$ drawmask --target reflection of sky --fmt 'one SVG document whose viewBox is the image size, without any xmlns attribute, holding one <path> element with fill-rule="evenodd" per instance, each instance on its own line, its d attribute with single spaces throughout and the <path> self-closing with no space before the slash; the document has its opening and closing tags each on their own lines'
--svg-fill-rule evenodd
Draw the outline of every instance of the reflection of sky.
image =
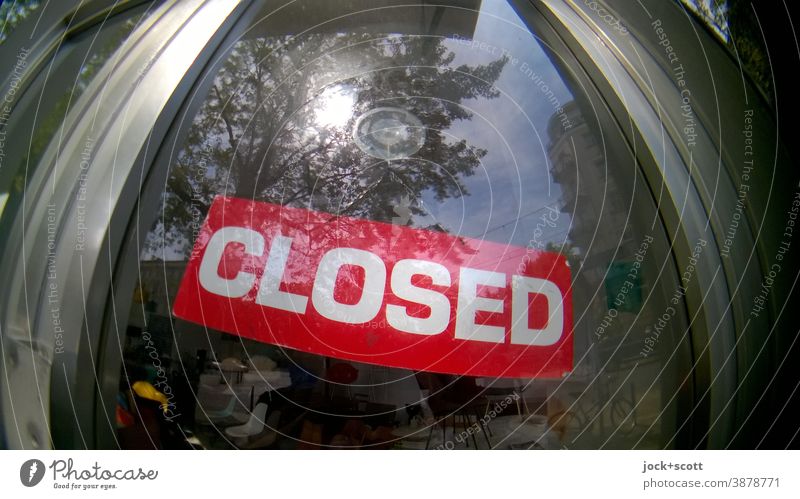
<svg viewBox="0 0 800 499">
<path fill-rule="evenodd" d="M 472 176 L 463 176 L 458 179 L 466 188 L 468 195 L 437 200 L 431 191 L 424 193 L 419 203 L 430 216 L 414 216 L 414 227 L 429 227 L 438 225 L 453 234 L 522 246 L 544 247 L 547 242 L 564 242 L 571 222 L 568 214 L 559 214 L 554 222 L 551 208 L 560 206 L 561 188 L 551 180 L 546 147 L 548 141 L 547 124 L 555 112 L 554 105 L 531 77 L 536 74 L 551 90 L 562 106 L 573 99 L 571 93 L 540 44 L 509 5 L 500 1 L 483 1 L 478 15 L 472 39 L 447 39 L 443 44 L 456 55 L 450 67 L 486 65 L 506 55 L 510 58 L 495 85 L 501 95 L 492 99 L 480 98 L 463 100 L 461 104 L 473 113 L 472 119 L 456 121 L 444 132 L 452 142 L 465 139 L 468 145 L 487 150 L 481 165 Z M 315 124 L 324 127 L 344 128 L 352 116 L 354 97 L 349 86 L 327 86 L 319 96 L 321 104 L 316 110 Z M 335 52 L 342 59 L 338 65 L 337 78 L 359 71 L 364 62 L 357 59 L 348 62 L 349 51 Z M 227 133 L 207 131 L 206 143 L 212 149 L 230 147 Z M 179 259 L 182 252 L 177 248 L 165 248 L 165 259 Z M 319 136 L 310 126 L 308 140 Z M 209 167 L 219 166 L 225 172 L 225 165 L 214 165 L 209 154 Z M 242 100 L 248 96 L 240 93 L 234 97 Z M 386 40 L 399 38 L 390 34 Z M 483 45 L 473 47 L 473 41 Z"/>
<path fill-rule="evenodd" d="M 509 5 L 502 2 L 483 2 L 473 39 L 487 45 L 472 48 L 469 40 L 449 39 L 445 45 L 457 55 L 452 66 L 488 64 L 506 54 L 512 58 L 506 65 L 496 84 L 502 95 L 493 99 L 480 98 L 462 101 L 474 114 L 473 119 L 454 123 L 448 132 L 457 140 L 464 138 L 472 145 L 486 149 L 488 153 L 483 159 L 483 168 L 470 177 L 461 179 L 470 194 L 466 199 L 456 198 L 437 203 L 431 196 L 424 199 L 425 205 L 439 224 L 455 233 L 519 245 L 528 244 L 538 226 L 537 242 L 542 246 L 549 241 L 563 242 L 567 236 L 569 216 L 561 213 L 555 227 L 545 226 L 540 217 L 548 212 L 543 206 L 558 206 L 560 187 L 553 183 L 549 173 L 547 154 L 547 122 L 555 112 L 553 104 L 530 77 L 538 74 L 562 105 L 571 100 L 572 95 L 543 49 Z"/>
</svg>

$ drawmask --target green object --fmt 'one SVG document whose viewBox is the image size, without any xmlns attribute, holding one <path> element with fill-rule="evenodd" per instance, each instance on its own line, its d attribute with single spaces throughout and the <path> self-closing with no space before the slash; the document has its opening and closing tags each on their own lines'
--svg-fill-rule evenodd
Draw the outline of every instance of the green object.
<svg viewBox="0 0 800 499">
<path fill-rule="evenodd" d="M 607 299 L 607 305 L 609 310 L 614 309 L 621 312 L 625 312 L 638 313 L 641 309 L 642 304 L 641 275 L 641 265 L 636 262 L 628 261 L 618 261 L 611 264 L 605 280 L 605 284 Z"/>
</svg>

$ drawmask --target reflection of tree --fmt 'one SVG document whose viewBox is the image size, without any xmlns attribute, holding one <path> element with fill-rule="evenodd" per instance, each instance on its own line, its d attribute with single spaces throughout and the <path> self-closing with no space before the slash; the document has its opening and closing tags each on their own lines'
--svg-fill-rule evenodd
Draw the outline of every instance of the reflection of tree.
<svg viewBox="0 0 800 499">
<path fill-rule="evenodd" d="M 771 71 L 763 36 L 760 28 L 753 15 L 753 10 L 752 2 L 745 0 L 681 0 L 704 22 L 717 34 L 731 52 L 742 65 L 754 82 L 764 94 L 770 104 L 774 104 L 774 90 L 772 86 Z"/>
<path fill-rule="evenodd" d="M 62 124 L 71 108 L 75 104 L 102 67 L 122 44 L 137 25 L 141 17 L 141 12 L 133 17 L 124 21 L 115 29 L 106 28 L 100 35 L 86 38 L 80 43 L 92 46 L 86 48 L 86 53 L 77 52 L 76 56 L 85 60 L 75 75 L 68 75 L 74 79 L 69 80 L 65 78 L 70 84 L 59 97 L 54 106 L 34 130 L 31 145 L 31 157 L 25 161 L 35 163 L 40 159 L 46 147 L 58 129 Z"/>
<path fill-rule="evenodd" d="M 38 8 L 41 2 L 40 0 L 15 0 L 17 1 L 0 2 L 0 43 L 4 42 L 10 32 L 14 29 L 33 12 Z"/>
<path fill-rule="evenodd" d="M 562 242 L 551 242 L 546 243 L 545 251 L 562 254 L 567 260 L 571 268 L 576 269 L 580 269 L 581 265 L 581 260 L 578 248 L 570 242 L 566 241 Z"/>
<path fill-rule="evenodd" d="M 482 66 L 451 66 L 454 56 L 437 37 L 400 36 L 380 37 L 364 34 L 335 35 L 315 33 L 297 41 L 291 37 L 257 38 L 242 40 L 232 50 L 216 78 L 188 134 L 186 144 L 172 170 L 165 199 L 165 224 L 157 224 L 155 237 L 150 238 L 148 250 L 157 250 L 162 243 L 186 254 L 191 237 L 191 221 L 203 218 L 216 193 L 376 220 L 392 221 L 396 201 L 403 197 L 419 199 L 423 192 L 431 192 L 438 200 L 467 194 L 459 178 L 473 173 L 486 151 L 447 137 L 446 130 L 457 120 L 471 120 L 472 114 L 460 105 L 466 99 L 497 97 L 498 93 L 493 86 L 507 61 L 503 58 Z M 365 155 L 352 140 L 351 130 L 355 119 L 362 113 L 376 107 L 396 107 L 406 109 L 418 117 L 426 128 L 426 142 L 413 157 L 389 162 Z M 411 203 L 411 214 L 422 214 L 421 207 Z"/>
<path fill-rule="evenodd" d="M 690 8 L 695 13 L 726 43 L 729 41 L 728 30 L 728 14 L 729 6 L 727 0 L 721 2 L 717 0 L 681 0 L 683 4 Z"/>
<path fill-rule="evenodd" d="M 54 62 L 42 70 L 33 84 L 25 91 L 37 97 L 23 107 L 15 104 L 14 115 L 20 117 L 14 126 L 9 129 L 9 143 L 15 142 L 19 147 L 10 150 L 10 155 L 0 172 L 0 186 L 8 189 L 8 197 L 3 212 L 3 224 L 12 223 L 15 213 L 19 210 L 27 183 L 45 152 L 47 147 L 63 126 L 67 115 L 105 64 L 123 43 L 146 13 L 142 8 L 123 13 L 108 20 L 99 31 L 90 30 L 66 42 L 53 57 Z M 29 2 L 25 8 L 39 4 Z M 25 115 L 34 116 L 29 120 L 24 120 Z M 8 227 L 0 224 L 0 232 Z M 34 70 L 29 66 L 28 71 Z"/>
</svg>

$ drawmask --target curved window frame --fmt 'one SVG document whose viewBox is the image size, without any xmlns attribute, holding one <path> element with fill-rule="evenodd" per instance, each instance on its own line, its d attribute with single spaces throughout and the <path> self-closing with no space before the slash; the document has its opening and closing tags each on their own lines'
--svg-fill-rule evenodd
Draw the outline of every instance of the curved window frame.
<svg viewBox="0 0 800 499">
<path fill-rule="evenodd" d="M 132 234 L 146 234 L 156 217 L 160 194 L 163 189 L 170 164 L 169 157 L 174 151 L 163 150 L 153 163 L 147 181 L 152 183 L 150 189 L 145 188 L 139 205 L 139 211 L 135 218 L 136 229 L 128 231 Z M 131 304 L 140 254 L 143 241 L 128 240 L 125 244 L 126 251 L 117 265 L 118 277 L 115 283 L 114 308 L 117 317 L 127 317 Z M 532 2 L 516 2 L 517 11 L 524 19 L 539 19 L 534 31 L 550 45 L 564 51 L 572 59 L 567 42 L 570 38 L 558 33 Z M 203 102 L 194 102 L 190 107 L 184 106 L 163 142 L 171 144 L 181 143 L 182 134 L 187 133 L 194 113 Z M 227 49 L 227 40 L 218 47 L 213 63 L 206 67 L 200 80 L 194 83 L 192 94 L 201 95 L 210 86 L 219 64 L 223 64 Z M 598 98 L 607 101 L 607 95 L 600 90 L 602 86 L 585 73 L 585 68 L 577 58 L 568 69 L 588 88 L 592 89 Z M 690 413 L 694 406 L 693 379 L 683 385 L 674 402 L 682 413 Z M 672 445 L 681 448 L 689 445 L 689 426 L 684 425 Z M 102 366 L 102 371 L 110 377 L 118 373 L 121 362 L 116 351 L 114 362 Z M 106 401 L 109 410 L 113 409 L 117 385 L 115 377 L 113 387 L 102 393 L 101 399 Z M 115 345 L 122 342 L 125 332 L 108 320 L 105 327 L 116 332 L 119 337 L 107 343 Z M 227 39 L 234 40 L 236 34 L 248 27 L 249 20 L 245 16 L 232 31 Z M 620 121 L 613 120 L 611 114 L 604 113 L 607 126 L 620 128 Z M 663 182 L 660 171 L 651 185 Z M 113 437 L 106 435 L 103 441 L 113 446 Z M 646 175 L 646 171 L 640 166 L 641 172 Z M 652 163 L 655 158 L 647 158 Z M 673 254 L 673 263 L 677 259 Z M 635 150 L 630 145 L 624 146 Z"/>
<path fill-rule="evenodd" d="M 105 215 L 106 230 L 99 234 L 95 245 L 80 257 L 61 240 L 57 250 L 61 289 L 83 290 L 60 300 L 61 307 L 84 307 L 85 316 L 70 318 L 72 354 L 62 373 L 53 371 L 50 421 L 41 421 L 41 415 L 31 414 L 33 429 L 23 429 L 13 444 L 26 448 L 47 445 L 48 438 L 43 437 L 50 424 L 55 446 L 116 448 L 113 420 L 120 364 L 120 343 L 126 331 L 120 331 L 117 318 L 127 317 L 131 304 L 141 243 L 132 227 L 149 227 L 148 210 L 155 212 L 168 167 L 170 152 L 161 149 L 162 144 L 174 143 L 183 120 L 193 112 L 184 105 L 187 96 L 201 91 L 226 53 L 225 47 L 246 24 L 256 7 L 240 4 L 221 7 L 219 1 L 166 2 L 156 23 L 160 36 L 147 38 L 147 28 L 136 31 L 143 42 L 122 56 L 115 81 L 130 92 L 132 86 L 124 84 L 126 76 L 140 84 L 133 76 L 146 67 L 140 87 L 151 90 L 147 99 L 121 93 L 117 108 L 105 110 L 104 136 L 97 144 L 117 174 L 112 195 L 97 197 L 92 206 Z M 564 2 L 515 2 L 523 18 L 534 21 L 537 34 L 575 61 L 574 73 L 610 107 L 610 125 L 623 130 L 650 186 L 659 186 L 666 180 L 673 198 L 658 205 L 677 262 L 688 257 L 694 242 L 704 233 L 701 222 L 705 213 L 700 197 L 687 177 L 687 168 L 674 143 L 660 134 L 659 115 L 648 105 L 646 97 L 610 49 L 592 42 L 592 27 Z M 734 349 L 730 337 L 713 331 L 733 331 L 726 283 L 713 275 L 711 261 L 706 261 L 686 295 L 698 370 L 679 395 L 681 412 L 692 413 L 691 421 L 676 438 L 674 446 L 686 447 L 705 442 L 710 424 L 726 412 L 710 401 L 729 394 L 736 375 L 725 368 L 717 370 L 720 356 Z M 193 27 L 198 30 L 190 48 L 198 57 L 187 64 L 184 76 L 170 86 L 159 85 L 158 70 L 169 61 L 162 55 L 173 41 Z M 23 259 L 41 258 L 46 242 L 44 205 L 25 218 L 36 223 L 26 238 L 29 249 Z M 74 160 L 79 158 L 87 121 L 78 108 L 71 113 L 76 127 L 61 152 Z M 112 118 L 135 104 L 149 106 L 137 119 L 115 127 Z M 707 444 L 717 446 L 730 434 L 731 416 L 727 414 L 722 428 L 714 425 Z M 48 318 L 51 310 L 43 293 L 31 304 L 41 326 Z M 65 211 L 72 209 L 69 200 L 73 185 L 59 186 L 58 207 Z M 117 137 L 133 135 L 142 139 L 141 147 L 116 145 Z M 213 12 L 225 13 L 213 30 L 207 29 Z M 679 192 L 669 183 L 680 177 L 679 185 L 690 185 L 690 192 Z M 33 380 L 35 365 L 24 366 L 20 356 L 14 368 L 25 368 Z M 81 282 L 81 273 L 91 268 L 91 281 Z M 55 151 L 49 150 L 43 161 L 55 162 Z M 3 268 L 10 271 L 18 262 L 5 261 Z M 66 223 L 59 224 L 59 236 L 65 235 Z M 33 283 L 46 283 L 41 272 Z M 29 415 L 17 413 L 13 417 L 18 421 Z M 8 313 L 3 311 L 3 324 L 8 324 Z M 70 269 L 79 260 L 83 269 Z M 709 397 L 706 393 L 708 386 L 714 390 Z M 90 102 L 89 90 L 83 104 Z M 720 256 L 709 248 L 708 255 Z"/>
<path fill-rule="evenodd" d="M 127 227 L 144 173 L 135 167 L 149 164 L 156 151 L 149 138 L 164 133 L 189 85 L 242 8 L 240 1 L 167 1 L 129 36 L 127 47 L 116 55 L 113 62 L 105 65 L 64 121 L 68 133 L 58 145 L 50 143 L 31 182 L 25 210 L 12 222 L 23 237 L 9 242 L 0 266 L 12 282 L 0 316 L 3 326 L 4 411 L 7 445 L 16 448 L 88 448 L 102 446 L 94 434 L 98 419 L 113 425 L 113 414 L 96 405 L 98 388 L 106 381 L 98 367 L 103 365 L 106 353 L 101 331 L 110 300 L 111 278 L 122 240 L 122 232 L 112 233 L 114 227 Z M 85 224 L 85 244 L 76 244 L 78 209 Z M 93 195 L 81 207 L 75 201 L 77 189 L 85 189 Z M 85 172 L 81 171 L 82 156 L 91 138 L 91 159 Z M 69 11 L 81 20 L 96 19 L 84 8 Z M 11 386 L 28 386 L 35 379 L 38 390 L 10 390 Z M 85 313 L 60 314 L 60 310 L 81 310 Z M 50 262 L 46 265 L 22 264 L 26 262 Z M 50 182 L 54 189 L 42 188 Z"/>
</svg>

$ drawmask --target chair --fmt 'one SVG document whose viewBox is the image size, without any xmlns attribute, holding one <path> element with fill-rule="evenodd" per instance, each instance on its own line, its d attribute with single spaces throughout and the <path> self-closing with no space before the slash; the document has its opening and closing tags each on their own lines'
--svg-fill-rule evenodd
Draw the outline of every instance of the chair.
<svg viewBox="0 0 800 499">
<path fill-rule="evenodd" d="M 241 405 L 246 406 L 245 398 L 240 396 L 228 385 L 219 384 L 215 382 L 212 384 L 201 384 L 198 386 L 197 395 L 198 404 L 195 408 L 195 421 L 199 424 L 207 425 L 205 424 L 228 426 L 228 425 L 244 423 L 248 418 L 243 419 L 241 414 L 236 414 L 237 410 L 237 402 L 241 401 Z"/>
<path fill-rule="evenodd" d="M 243 440 L 238 446 L 241 449 L 258 449 L 268 447 L 276 441 L 278 434 L 277 428 L 281 415 L 281 411 L 277 410 L 273 410 L 270 414 L 265 423 L 262 432 Z"/>
<path fill-rule="evenodd" d="M 236 395 L 232 393 L 226 406 L 222 408 L 214 410 L 206 410 L 205 415 L 209 423 L 215 424 L 221 422 L 234 416 L 234 413 L 238 399 Z M 241 417 L 237 417 L 238 420 Z"/>
<path fill-rule="evenodd" d="M 467 431 L 467 423 L 473 416 L 481 429 L 489 448 L 491 447 L 488 430 L 481 417 L 480 410 L 486 404 L 486 399 L 482 394 L 481 390 L 475 383 L 474 377 L 454 377 L 441 374 L 425 372 L 416 372 L 415 376 L 421 389 L 428 391 L 429 396 L 427 401 L 435 420 L 430 429 L 425 448 L 429 448 L 434 429 L 441 423 L 443 441 L 446 441 L 446 432 L 447 420 L 452 417 L 452 426 L 454 437 L 456 432 L 456 417 L 461 417 L 464 430 Z M 471 435 L 475 450 L 478 447 L 474 431 Z M 469 446 L 468 438 L 464 443 Z"/>
<path fill-rule="evenodd" d="M 353 383 L 358 377 L 358 370 L 349 363 L 339 362 L 330 366 L 326 371 L 326 380 L 330 382 L 347 385 Z"/>
<path fill-rule="evenodd" d="M 212 421 L 226 418 L 232 415 L 235 407 L 236 401 L 236 396 L 232 395 L 229 399 L 228 404 L 223 408 L 215 410 L 207 410 L 206 413 L 208 419 Z"/>
<path fill-rule="evenodd" d="M 339 362 L 330 366 L 326 371 L 325 380 L 331 385 L 328 391 L 329 397 L 333 399 L 337 388 L 342 389 L 348 399 L 352 397 L 350 386 L 358 378 L 359 372 L 355 367 L 348 363 Z"/>
<path fill-rule="evenodd" d="M 266 422 L 265 420 L 268 407 L 266 403 L 258 403 L 252 413 L 248 421 L 243 424 L 229 427 L 225 429 L 225 433 L 230 437 L 236 439 L 247 438 L 258 434 L 262 432 Z"/>
<path fill-rule="evenodd" d="M 525 420 L 524 414 L 530 414 L 527 403 L 524 397 L 524 387 L 518 391 L 518 383 L 514 379 L 511 384 L 505 383 L 494 382 L 485 387 L 483 393 L 485 397 L 486 403 L 484 410 L 484 418 L 488 418 L 492 404 L 496 407 L 502 402 L 510 398 L 514 400 L 516 407 L 516 411 L 521 421 Z M 490 427 L 489 434 L 493 435 Z"/>
</svg>

